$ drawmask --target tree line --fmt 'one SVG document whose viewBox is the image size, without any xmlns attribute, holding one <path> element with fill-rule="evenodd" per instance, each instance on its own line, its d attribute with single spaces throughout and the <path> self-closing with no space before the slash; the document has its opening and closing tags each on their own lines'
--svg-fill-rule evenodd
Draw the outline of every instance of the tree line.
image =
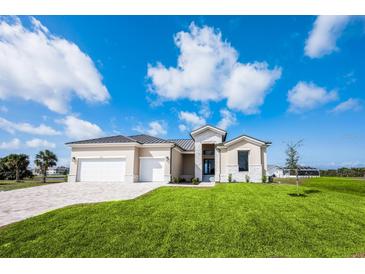
<svg viewBox="0 0 365 274">
<path fill-rule="evenodd" d="M 26 178 L 32 178 L 33 174 L 29 169 L 30 160 L 29 162 L 29 156 L 25 154 L 10 154 L 0 159 L 0 180 L 14 180 L 18 182 Z M 34 162 L 35 166 L 41 171 L 42 176 L 42 180 L 45 184 L 47 175 L 47 170 L 51 167 L 56 166 L 58 159 L 56 155 L 52 152 L 48 150 L 44 150 L 39 152 L 36 156 Z"/>
<path fill-rule="evenodd" d="M 320 172 L 321 176 L 336 177 L 365 177 L 365 168 L 349 168 L 343 167 L 341 168 L 336 169 L 320 170 Z"/>
</svg>

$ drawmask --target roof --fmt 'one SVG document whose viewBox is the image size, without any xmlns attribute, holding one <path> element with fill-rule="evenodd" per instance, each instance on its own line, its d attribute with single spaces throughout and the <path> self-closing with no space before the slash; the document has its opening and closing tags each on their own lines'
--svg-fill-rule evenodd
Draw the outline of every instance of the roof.
<svg viewBox="0 0 365 274">
<path fill-rule="evenodd" d="M 169 141 L 156 137 L 144 134 L 138 134 L 140 135 L 136 135 L 128 136 L 128 137 L 136 141 L 141 144 L 148 144 L 165 143 L 170 143 Z"/>
<path fill-rule="evenodd" d="M 207 124 L 205 125 L 200 127 L 194 130 L 189 134 L 193 137 L 193 135 L 201 131 L 204 131 L 206 129 L 210 129 L 214 131 L 217 131 L 223 135 L 223 142 L 226 139 L 227 133 L 226 131 L 217 127 L 213 126 L 209 124 Z"/>
<path fill-rule="evenodd" d="M 194 149 L 194 140 L 192 139 L 169 139 L 168 141 L 172 142 L 179 146 L 181 148 L 186 151 L 193 151 Z"/>
<path fill-rule="evenodd" d="M 266 145 L 270 145 L 271 143 L 272 142 L 265 141 L 252 137 L 248 135 L 242 135 L 238 136 L 230 140 L 223 143 L 221 144 L 223 145 L 233 142 L 241 138 L 245 138 L 254 140 L 255 141 Z"/>
<path fill-rule="evenodd" d="M 170 143 L 174 143 L 182 149 L 188 151 L 194 150 L 194 141 L 191 139 L 173 139 L 167 140 L 160 138 L 144 134 L 140 134 L 138 135 L 126 136 L 120 135 L 84 140 L 74 142 L 70 142 L 66 143 L 67 145 L 72 144 L 91 144 L 114 143 L 129 143 L 150 144 L 157 144 Z"/>
<path fill-rule="evenodd" d="M 71 142 L 65 143 L 68 144 L 92 144 L 111 143 L 126 143 L 139 142 L 129 137 L 121 135 L 117 135 L 115 136 L 104 137 L 98 138 L 90 139 Z"/>
</svg>

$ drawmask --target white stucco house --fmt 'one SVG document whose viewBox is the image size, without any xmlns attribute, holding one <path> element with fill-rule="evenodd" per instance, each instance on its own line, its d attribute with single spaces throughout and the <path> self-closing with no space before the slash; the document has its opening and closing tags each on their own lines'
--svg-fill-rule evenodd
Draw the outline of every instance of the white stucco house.
<svg viewBox="0 0 365 274">
<path fill-rule="evenodd" d="M 241 181 L 262 182 L 262 176 L 267 175 L 267 149 L 271 143 L 245 135 L 239 136 L 230 140 L 226 140 L 227 135 L 226 131 L 210 125 L 206 125 L 190 132 L 191 139 L 163 139 L 143 134 L 139 135 L 127 136 L 120 135 L 66 143 L 71 149 L 70 173 L 68 178 L 70 182 L 123 182 L 127 183 L 138 182 L 169 182 L 174 176 L 189 180 L 194 177 L 202 181 L 214 181 L 218 182 Z"/>
</svg>

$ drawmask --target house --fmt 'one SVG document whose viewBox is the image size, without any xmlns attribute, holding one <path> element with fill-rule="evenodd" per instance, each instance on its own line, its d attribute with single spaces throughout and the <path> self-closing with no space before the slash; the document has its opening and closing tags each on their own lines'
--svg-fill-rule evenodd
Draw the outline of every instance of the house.
<svg viewBox="0 0 365 274">
<path fill-rule="evenodd" d="M 190 132 L 190 139 L 163 139 L 143 134 L 139 135 L 127 136 L 120 135 L 66 143 L 71 149 L 70 173 L 68 178 L 70 182 L 127 182 L 170 182 L 172 177 L 179 177 L 189 180 L 194 177 L 202 181 L 218 181 L 222 182 L 235 181 L 243 181 L 262 182 L 262 176 L 267 175 L 267 148 L 271 143 L 254 138 L 246 135 L 242 135 L 227 141 L 227 132 L 211 125 L 206 125 Z"/>
<path fill-rule="evenodd" d="M 267 174 L 268 176 L 272 176 L 275 177 L 280 178 L 284 177 L 284 168 L 281 167 L 276 165 L 268 165 L 268 170 Z"/>
<path fill-rule="evenodd" d="M 61 175 L 68 174 L 69 168 L 68 168 L 64 166 L 60 166 L 56 167 L 52 167 L 48 168 L 47 173 L 47 175 Z"/>
</svg>

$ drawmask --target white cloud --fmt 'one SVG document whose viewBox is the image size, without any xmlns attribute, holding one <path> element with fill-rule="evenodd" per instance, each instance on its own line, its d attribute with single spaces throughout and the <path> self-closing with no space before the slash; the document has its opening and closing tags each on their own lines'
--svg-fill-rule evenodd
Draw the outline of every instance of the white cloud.
<svg viewBox="0 0 365 274">
<path fill-rule="evenodd" d="M 31 140 L 30 140 L 26 142 L 26 146 L 30 147 L 31 148 L 42 148 L 40 147 L 49 148 L 54 148 L 57 146 L 53 143 L 49 142 L 49 141 L 36 138 Z"/>
<path fill-rule="evenodd" d="M 289 110 L 291 112 L 301 112 L 307 110 L 313 109 L 320 106 L 330 102 L 338 99 L 337 91 L 333 90 L 334 91 L 328 91 L 321 87 L 319 87 L 312 83 L 302 82 L 302 81 L 297 83 L 297 85 L 288 91 L 288 102 L 290 103 Z"/>
<path fill-rule="evenodd" d="M 179 130 L 183 132 L 188 130 L 188 127 L 186 125 L 182 124 L 181 124 L 177 127 L 179 127 Z"/>
<path fill-rule="evenodd" d="M 99 137 L 103 135 L 103 132 L 101 128 L 97 125 L 85 120 L 80 119 L 74 116 L 69 115 L 63 119 L 59 120 L 58 122 L 64 125 L 65 125 L 65 133 L 69 138 L 80 139 L 86 139 L 95 138 Z"/>
<path fill-rule="evenodd" d="M 352 110 L 353 111 L 359 111 L 362 107 L 360 101 L 361 100 L 350 98 L 349 99 L 337 105 L 331 112 L 338 113 L 344 112 Z"/>
<path fill-rule="evenodd" d="M 259 107 L 263 104 L 266 95 L 277 79 L 279 79 L 281 75 L 281 69 L 269 70 L 267 63 L 256 63 L 252 64 L 237 64 L 232 71 L 228 80 L 225 84 L 225 94 L 227 98 L 227 106 L 232 109 L 240 111 L 246 114 L 254 114 L 259 112 Z"/>
<path fill-rule="evenodd" d="M 68 109 L 68 103 L 73 95 L 89 102 L 104 102 L 109 99 L 109 94 L 106 88 L 102 83 L 102 79 L 91 58 L 80 50 L 78 46 L 70 41 L 52 34 L 36 18 L 31 18 L 30 28 L 26 28 L 18 17 L 7 18 L 3 17 L 0 20 L 0 76 L 0 99 L 6 99 L 14 97 L 37 102 L 44 105 L 51 110 L 60 113 L 66 113 Z"/>
<path fill-rule="evenodd" d="M 206 124 L 206 122 L 205 118 L 198 115 L 194 112 L 180 111 L 179 116 L 179 118 L 182 122 L 186 124 L 186 128 L 185 130 L 189 128 L 191 129 L 195 129 L 202 126 Z"/>
<path fill-rule="evenodd" d="M 336 42 L 339 37 L 350 20 L 351 16 L 327 16 L 321 15 L 315 20 L 313 28 L 308 37 L 305 44 L 305 54 L 312 58 L 318 58 L 337 50 Z"/>
<path fill-rule="evenodd" d="M 226 109 L 222 109 L 221 111 L 220 109 L 221 118 L 222 119 L 218 122 L 217 127 L 225 130 L 232 125 L 234 125 L 235 124 L 237 120 L 235 114 Z"/>
<path fill-rule="evenodd" d="M 200 111 L 199 109 L 199 114 L 205 118 L 206 118 L 206 119 L 210 117 L 212 113 L 208 104 L 207 103 L 203 103 L 201 106 Z"/>
<path fill-rule="evenodd" d="M 166 123 L 163 121 L 153 121 L 149 123 L 147 128 L 146 128 L 141 125 L 138 125 L 132 129 L 138 132 L 147 134 L 153 136 L 157 136 L 166 135 L 167 133 L 166 127 L 167 127 Z"/>
<path fill-rule="evenodd" d="M 12 139 L 11 141 L 7 142 L 1 142 L 0 145 L 0 149 L 8 150 L 17 149 L 20 147 L 20 140 L 16 138 Z"/>
<path fill-rule="evenodd" d="M 210 100 L 215 101 L 228 99 L 228 107 L 250 114 L 258 111 L 258 107 L 262 104 L 267 93 L 274 83 L 281 75 L 281 69 L 277 68 L 270 70 L 267 64 L 258 62 L 251 64 L 238 63 L 238 55 L 235 49 L 227 42 L 222 40 L 222 34 L 211 27 L 205 26 L 201 28 L 192 23 L 188 32 L 181 31 L 175 35 L 175 45 L 179 48 L 180 52 L 177 62 L 177 67 L 166 67 L 159 62 L 156 66 L 148 65 L 148 71 L 147 75 L 151 81 L 150 91 L 156 94 L 161 98 L 167 100 L 175 100 L 184 98 L 196 101 L 206 102 Z"/>
<path fill-rule="evenodd" d="M 8 132 L 13 134 L 16 132 L 22 132 L 37 135 L 58 135 L 61 133 L 60 132 L 46 125 L 42 124 L 38 125 L 40 126 L 35 126 L 28 123 L 16 123 L 0 117 L 0 129 L 2 129 Z"/>
</svg>

